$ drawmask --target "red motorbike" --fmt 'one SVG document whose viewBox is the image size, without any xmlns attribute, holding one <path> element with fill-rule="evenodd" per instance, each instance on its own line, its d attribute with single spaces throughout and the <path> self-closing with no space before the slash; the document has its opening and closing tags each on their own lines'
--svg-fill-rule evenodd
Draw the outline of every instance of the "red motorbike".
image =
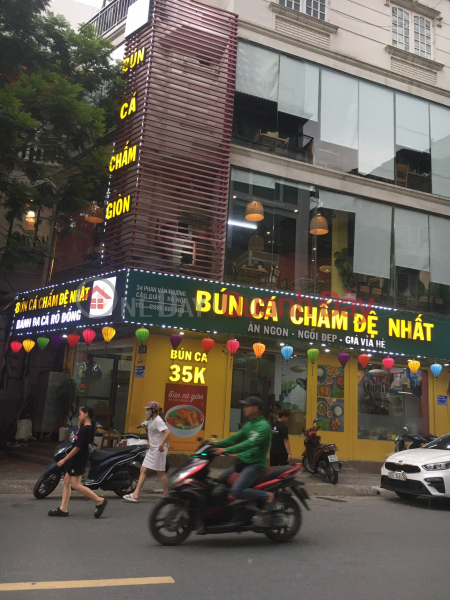
<svg viewBox="0 0 450 600">
<path fill-rule="evenodd" d="M 205 441 L 199 447 L 193 457 L 172 474 L 169 484 L 172 491 L 161 499 L 152 510 L 149 523 L 151 535 L 162 545 L 177 545 L 184 541 L 194 529 L 201 535 L 251 531 L 265 534 L 271 540 L 277 542 L 285 542 L 293 539 L 300 529 L 302 517 L 299 501 L 308 509 L 306 502 L 309 497 L 302 483 L 294 478 L 301 468 L 300 464 L 268 468 L 263 476 L 256 481 L 252 488 L 275 492 L 274 509 L 269 512 L 261 512 L 255 502 L 243 499 L 238 500 L 230 495 L 230 488 L 240 474 L 232 473 L 225 485 L 209 478 L 209 465 L 216 456 L 213 443 Z"/>
<path fill-rule="evenodd" d="M 306 431 L 306 438 L 304 442 L 305 448 L 303 455 L 303 465 L 306 471 L 312 474 L 319 474 L 328 479 L 333 484 L 338 484 L 338 472 L 342 466 L 339 462 L 336 453 L 338 449 L 335 444 L 321 444 L 321 437 L 317 435 L 318 428 L 315 424 L 318 420 L 314 420 L 313 427 Z"/>
</svg>

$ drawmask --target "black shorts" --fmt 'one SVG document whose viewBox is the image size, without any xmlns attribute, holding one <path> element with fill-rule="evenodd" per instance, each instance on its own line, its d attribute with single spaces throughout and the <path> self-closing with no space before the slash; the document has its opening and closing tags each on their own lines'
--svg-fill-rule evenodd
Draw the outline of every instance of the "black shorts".
<svg viewBox="0 0 450 600">
<path fill-rule="evenodd" d="M 68 460 L 70 461 L 65 462 L 63 466 L 64 471 L 65 473 L 75 477 L 82 476 L 85 472 L 86 468 L 86 464 L 78 463 L 77 463 L 72 460 Z"/>
<path fill-rule="evenodd" d="M 288 454 L 286 453 L 271 453 L 270 456 L 270 466 L 283 466 L 288 465 Z"/>
</svg>

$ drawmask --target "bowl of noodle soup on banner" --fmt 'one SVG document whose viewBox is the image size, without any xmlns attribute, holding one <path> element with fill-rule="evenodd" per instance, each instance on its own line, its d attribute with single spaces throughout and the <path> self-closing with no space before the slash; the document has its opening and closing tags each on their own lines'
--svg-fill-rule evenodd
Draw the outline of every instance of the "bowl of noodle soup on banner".
<svg viewBox="0 0 450 600">
<path fill-rule="evenodd" d="M 191 405 L 177 405 L 168 410 L 165 416 L 166 423 L 170 433 L 177 437 L 184 438 L 188 438 L 194 436 L 202 429 L 204 422 L 204 415 L 201 410 Z"/>
</svg>

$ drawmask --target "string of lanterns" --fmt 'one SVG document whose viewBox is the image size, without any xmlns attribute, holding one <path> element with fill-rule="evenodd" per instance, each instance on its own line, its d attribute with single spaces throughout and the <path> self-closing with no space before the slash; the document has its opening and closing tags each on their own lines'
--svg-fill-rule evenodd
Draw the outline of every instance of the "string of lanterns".
<svg viewBox="0 0 450 600">
<path fill-rule="evenodd" d="M 22 341 L 15 340 L 10 343 L 10 348 L 14 354 L 18 354 L 22 348 L 29 354 L 37 344 L 34 340 L 28 338 Z M 61 335 L 53 335 L 50 339 L 45 336 L 40 336 L 36 339 L 38 347 L 42 352 L 50 343 L 56 349 L 60 346 L 64 339 Z M 135 334 L 140 344 L 144 346 L 150 334 L 149 330 L 143 326 L 136 330 Z M 102 335 L 106 345 L 112 340 L 116 333 L 114 327 L 106 326 L 102 328 Z M 266 346 L 258 341 L 252 345 L 257 361 L 257 371 L 260 357 L 265 353 Z M 97 334 L 91 327 L 82 331 L 83 338 L 87 346 L 93 342 Z M 240 346 L 239 340 L 231 339 L 226 342 L 227 349 L 231 357 L 236 353 Z M 201 341 L 205 354 L 209 353 L 215 345 L 214 339 L 205 336 Z M 183 335 L 179 333 L 173 333 L 170 337 L 170 342 L 174 351 L 178 348 L 183 339 Z M 67 342 L 70 348 L 74 349 L 80 341 L 80 336 L 74 332 L 66 336 Z M 292 356 L 294 351 L 293 347 L 289 345 L 283 345 L 280 352 L 287 363 Z M 390 374 L 395 362 L 392 356 L 383 358 L 382 363 L 386 372 Z M 315 348 L 308 348 L 307 354 L 309 360 L 313 366 L 320 354 L 319 350 Z M 363 369 L 367 368 L 371 359 L 369 354 L 363 353 L 358 356 L 358 361 Z M 436 362 L 430 365 L 430 369 L 436 379 L 440 376 L 443 369 L 442 365 Z M 347 352 L 340 352 L 337 357 L 341 365 L 344 369 L 351 357 Z M 421 364 L 417 359 L 409 361 L 407 365 L 411 372 L 415 375 L 420 368 Z"/>
</svg>

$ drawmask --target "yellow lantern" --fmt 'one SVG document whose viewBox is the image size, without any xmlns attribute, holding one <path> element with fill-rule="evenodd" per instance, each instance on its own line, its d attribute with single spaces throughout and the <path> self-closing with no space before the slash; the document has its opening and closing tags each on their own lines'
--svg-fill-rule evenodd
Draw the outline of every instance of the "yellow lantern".
<svg viewBox="0 0 450 600">
<path fill-rule="evenodd" d="M 416 360 L 413 360 L 408 362 L 408 367 L 414 375 L 415 375 L 420 368 L 420 362 Z M 25 346 L 25 341 L 24 344 Z"/>
<path fill-rule="evenodd" d="M 28 353 L 33 349 L 35 345 L 35 341 L 34 341 L 30 339 L 25 339 L 23 342 L 23 346 L 26 352 Z"/>
<path fill-rule="evenodd" d="M 102 328 L 102 334 L 104 339 L 106 343 L 109 343 L 116 333 L 116 330 L 112 327 L 107 326 Z"/>
</svg>

